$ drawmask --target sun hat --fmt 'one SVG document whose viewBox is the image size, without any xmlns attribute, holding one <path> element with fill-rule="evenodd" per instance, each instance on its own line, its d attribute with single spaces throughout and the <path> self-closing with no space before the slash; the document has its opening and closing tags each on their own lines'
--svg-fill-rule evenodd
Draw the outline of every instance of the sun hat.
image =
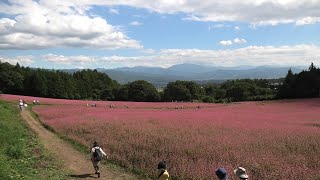
<svg viewBox="0 0 320 180">
<path fill-rule="evenodd" d="M 226 180 L 227 178 L 227 173 L 225 169 L 223 168 L 218 168 L 215 172 L 215 173 L 220 180 Z"/>
<path fill-rule="evenodd" d="M 248 175 L 246 173 L 246 169 L 242 167 L 238 167 L 238 168 L 234 170 L 234 172 L 237 177 L 247 179 L 248 177 Z"/>
<path fill-rule="evenodd" d="M 166 161 L 160 161 L 158 165 L 158 169 L 166 169 L 167 168 L 166 163 Z"/>
</svg>

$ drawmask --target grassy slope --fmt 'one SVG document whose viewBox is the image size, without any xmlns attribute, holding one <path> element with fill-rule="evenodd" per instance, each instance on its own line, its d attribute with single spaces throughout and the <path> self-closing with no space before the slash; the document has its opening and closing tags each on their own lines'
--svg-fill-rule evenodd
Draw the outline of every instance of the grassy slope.
<svg viewBox="0 0 320 180">
<path fill-rule="evenodd" d="M 58 165 L 51 155 L 47 153 L 43 147 L 36 138 L 35 134 L 30 130 L 24 122 L 19 115 L 19 110 L 11 104 L 0 101 L 0 172 L 0 179 L 64 179 L 68 179 L 63 172 L 59 170 Z"/>
</svg>

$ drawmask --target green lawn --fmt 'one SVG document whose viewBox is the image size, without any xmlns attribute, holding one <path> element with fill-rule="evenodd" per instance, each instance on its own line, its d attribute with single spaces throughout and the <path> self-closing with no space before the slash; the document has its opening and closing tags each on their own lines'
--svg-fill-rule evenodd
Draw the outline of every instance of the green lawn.
<svg viewBox="0 0 320 180">
<path fill-rule="evenodd" d="M 60 179 L 68 179 L 64 172 L 59 169 L 59 166 L 48 152 L 44 148 L 39 142 L 35 135 L 28 127 L 25 123 L 20 117 L 18 108 L 11 104 L 0 100 L 0 179 Z"/>
</svg>

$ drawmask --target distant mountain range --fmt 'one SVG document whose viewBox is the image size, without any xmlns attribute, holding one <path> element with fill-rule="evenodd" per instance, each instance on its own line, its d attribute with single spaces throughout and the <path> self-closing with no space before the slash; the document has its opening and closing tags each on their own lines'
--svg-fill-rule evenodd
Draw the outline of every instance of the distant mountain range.
<svg viewBox="0 0 320 180">
<path fill-rule="evenodd" d="M 284 67 L 262 66 L 247 66 L 225 67 L 217 67 L 204 65 L 190 64 L 178 64 L 168 68 L 154 67 L 145 67 L 141 66 L 133 67 L 125 67 L 113 69 L 96 69 L 100 72 L 106 73 L 113 79 L 117 81 L 122 84 L 133 81 L 138 80 L 145 80 L 153 84 L 157 87 L 161 87 L 165 86 L 169 82 L 180 80 L 191 80 L 201 82 L 215 82 L 220 83 L 227 80 L 234 79 L 240 79 L 244 78 L 257 79 L 263 78 L 264 79 L 275 79 L 285 77 L 289 69 L 290 68 L 294 73 L 298 73 L 307 68 L 300 67 Z M 69 72 L 73 72 L 77 70 L 66 70 Z"/>
</svg>

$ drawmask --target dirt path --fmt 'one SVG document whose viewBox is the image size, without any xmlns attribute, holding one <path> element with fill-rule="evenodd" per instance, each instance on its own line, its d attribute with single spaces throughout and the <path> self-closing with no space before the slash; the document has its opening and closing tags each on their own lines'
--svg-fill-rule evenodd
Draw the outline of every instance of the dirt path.
<svg viewBox="0 0 320 180">
<path fill-rule="evenodd" d="M 32 117 L 29 111 L 22 111 L 21 115 L 28 124 L 37 134 L 40 140 L 47 150 L 51 152 L 56 155 L 57 159 L 62 162 L 62 164 L 67 171 L 72 173 L 68 176 L 75 179 L 93 179 L 98 177 L 94 174 L 94 170 L 90 161 L 89 156 L 87 157 L 73 148 L 73 147 L 59 138 L 53 133 L 44 128 L 41 123 Z M 134 176 L 127 173 L 121 172 L 116 172 L 118 171 L 108 169 L 106 165 L 100 165 L 101 177 L 98 179 L 115 180 L 134 180 L 139 178 Z"/>
</svg>

